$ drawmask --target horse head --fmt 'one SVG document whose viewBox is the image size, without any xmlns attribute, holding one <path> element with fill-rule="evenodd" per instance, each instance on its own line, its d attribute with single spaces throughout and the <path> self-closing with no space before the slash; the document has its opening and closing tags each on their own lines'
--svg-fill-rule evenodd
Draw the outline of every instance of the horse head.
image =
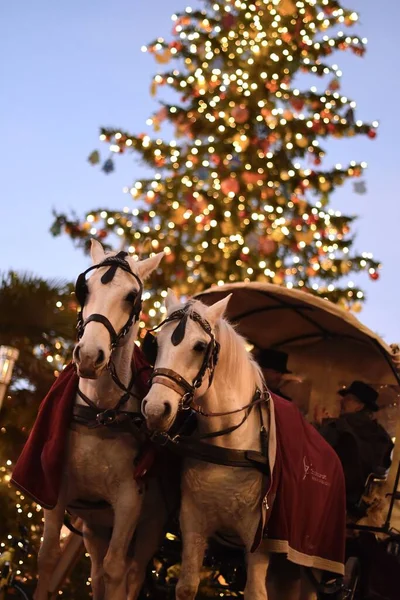
<svg viewBox="0 0 400 600">
<path fill-rule="evenodd" d="M 81 307 L 78 319 L 78 334 L 79 340 L 73 351 L 73 359 L 77 366 L 79 377 L 97 379 L 108 365 L 113 350 L 117 347 L 123 345 L 130 333 L 137 334 L 142 303 L 143 282 L 159 265 L 163 252 L 144 260 L 136 260 L 125 252 L 113 253 L 106 253 L 98 241 L 92 240 L 91 250 L 92 266 L 79 276 L 76 283 L 76 296 Z M 88 272 L 92 272 L 90 277 L 86 279 Z"/>
<path fill-rule="evenodd" d="M 150 430 L 166 431 L 173 425 L 179 409 L 190 408 L 192 403 L 202 397 L 212 384 L 214 372 L 218 359 L 219 345 L 215 333 L 216 326 L 226 310 L 230 295 L 209 307 L 198 301 L 191 301 L 181 305 L 170 289 L 165 302 L 168 316 L 159 327 L 161 331 L 157 335 L 157 353 L 150 391 L 144 399 L 142 405 L 142 411 Z"/>
</svg>

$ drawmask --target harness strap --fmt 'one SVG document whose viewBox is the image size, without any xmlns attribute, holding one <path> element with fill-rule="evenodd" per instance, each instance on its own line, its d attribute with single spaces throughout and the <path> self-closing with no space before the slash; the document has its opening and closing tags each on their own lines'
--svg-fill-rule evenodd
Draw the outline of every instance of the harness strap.
<svg viewBox="0 0 400 600">
<path fill-rule="evenodd" d="M 93 322 L 98 322 L 105 326 L 108 331 L 110 335 L 112 345 L 116 344 L 118 339 L 118 335 L 108 318 L 101 314 L 93 313 L 84 321 L 84 327 L 86 327 L 88 323 Z"/>
<path fill-rule="evenodd" d="M 186 393 L 191 393 L 192 389 L 192 385 L 188 382 L 181 376 L 170 369 L 159 368 L 154 370 L 151 376 L 151 383 L 160 383 L 169 388 L 175 391 L 180 395 L 183 389 Z M 160 380 L 161 377 L 166 379 L 166 381 L 163 379 Z"/>
<path fill-rule="evenodd" d="M 98 406 L 78 388 L 77 393 L 81 398 L 95 414 L 95 420 L 98 425 L 109 425 L 118 420 L 119 415 L 132 414 L 141 415 L 141 413 L 132 413 L 119 411 L 120 409 L 128 400 L 130 396 L 135 396 L 131 389 L 133 386 L 135 378 L 135 373 L 133 373 L 128 387 L 127 388 L 120 382 L 118 376 L 116 381 L 113 379 L 125 392 L 121 397 L 113 408 L 102 408 Z M 110 370 L 112 377 L 115 370 L 114 363 L 109 364 L 113 366 Z M 141 421 L 144 421 L 143 416 Z"/>
<path fill-rule="evenodd" d="M 202 440 L 205 439 L 211 439 L 217 437 L 218 437 L 229 434 L 241 427 L 241 426 L 247 419 L 250 413 L 249 409 L 244 415 L 242 419 L 237 425 L 233 425 L 224 429 L 220 430 L 216 432 L 212 432 L 205 434 L 201 434 L 198 438 Z"/>
<path fill-rule="evenodd" d="M 141 413 L 131 412 L 120 412 L 112 414 L 114 411 L 109 410 L 101 413 L 97 409 L 87 406 L 75 405 L 73 408 L 73 423 L 87 427 L 89 431 L 100 428 L 105 432 L 116 433 L 129 433 L 134 436 L 138 442 L 143 443 L 148 439 L 142 428 L 144 419 Z M 109 416 L 109 420 L 105 419 L 104 423 L 103 418 Z"/>
<path fill-rule="evenodd" d="M 216 446 L 186 437 L 178 435 L 171 438 L 168 433 L 162 432 L 154 432 L 151 439 L 154 443 L 185 457 L 189 457 L 198 460 L 214 464 L 242 468 L 255 468 L 264 474 L 268 474 L 269 470 L 268 457 L 257 451 L 251 450 L 240 450 L 227 448 Z"/>
<path fill-rule="evenodd" d="M 242 411 L 265 402 L 268 402 L 270 398 L 270 394 L 266 395 L 260 390 L 258 388 L 251 402 L 244 406 L 240 408 L 231 411 L 223 412 L 205 412 L 200 405 L 192 403 L 191 408 L 197 413 L 203 416 L 208 417 L 216 417 L 229 415 L 238 413 Z"/>
</svg>

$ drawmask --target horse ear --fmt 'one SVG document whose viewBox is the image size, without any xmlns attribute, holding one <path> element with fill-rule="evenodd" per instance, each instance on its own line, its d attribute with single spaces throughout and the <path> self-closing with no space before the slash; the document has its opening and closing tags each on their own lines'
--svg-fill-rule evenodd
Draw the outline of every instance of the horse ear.
<svg viewBox="0 0 400 600">
<path fill-rule="evenodd" d="M 142 281 L 148 278 L 151 273 L 158 267 L 161 260 L 164 256 L 164 251 L 154 255 L 147 259 L 135 262 L 136 267 L 138 275 Z"/>
<path fill-rule="evenodd" d="M 91 247 L 90 251 L 93 264 L 97 264 L 103 261 L 105 257 L 105 252 L 103 247 L 101 243 L 95 239 L 93 237 L 91 240 Z"/>
<path fill-rule="evenodd" d="M 171 309 L 176 307 L 176 305 L 179 305 L 179 301 L 173 290 L 170 288 L 168 288 L 167 293 L 167 295 L 165 299 L 165 306 L 167 310 L 168 314 L 171 310 Z"/>
<path fill-rule="evenodd" d="M 226 297 L 212 305 L 207 308 L 205 315 L 206 319 L 213 327 L 219 319 L 223 317 L 232 294 L 226 295 Z"/>
</svg>

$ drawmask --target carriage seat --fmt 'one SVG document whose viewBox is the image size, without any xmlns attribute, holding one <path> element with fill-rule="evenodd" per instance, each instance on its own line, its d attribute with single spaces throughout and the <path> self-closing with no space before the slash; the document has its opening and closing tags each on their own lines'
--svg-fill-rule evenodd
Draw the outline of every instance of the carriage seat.
<svg viewBox="0 0 400 600">
<path fill-rule="evenodd" d="M 379 485 L 383 483 L 387 480 L 389 469 L 385 470 L 385 468 L 377 467 L 374 472 L 370 473 L 367 478 L 364 487 L 362 494 L 358 501 L 348 508 L 349 511 L 352 517 L 354 517 L 358 520 L 366 516 L 368 509 L 371 504 L 365 498 L 371 495 L 372 490 L 375 485 Z"/>
</svg>

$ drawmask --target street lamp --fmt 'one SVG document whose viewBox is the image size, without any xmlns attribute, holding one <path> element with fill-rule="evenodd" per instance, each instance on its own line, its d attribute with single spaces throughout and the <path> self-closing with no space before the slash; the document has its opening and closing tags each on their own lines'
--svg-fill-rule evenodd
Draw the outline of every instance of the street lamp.
<svg viewBox="0 0 400 600">
<path fill-rule="evenodd" d="M 0 410 L 1 410 L 6 391 L 9 384 L 10 383 L 14 365 L 19 355 L 19 350 L 15 348 L 9 346 L 5 346 L 1 345 L 0 348 Z"/>
</svg>

